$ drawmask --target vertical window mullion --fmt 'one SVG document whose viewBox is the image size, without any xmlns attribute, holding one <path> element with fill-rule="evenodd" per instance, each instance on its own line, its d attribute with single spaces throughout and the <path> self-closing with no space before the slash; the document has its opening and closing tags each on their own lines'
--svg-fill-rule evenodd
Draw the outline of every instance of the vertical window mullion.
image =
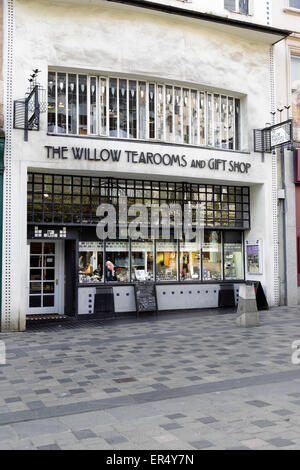
<svg viewBox="0 0 300 470">
<path fill-rule="evenodd" d="M 155 92 L 154 99 L 154 139 L 157 139 L 157 118 L 158 120 L 157 113 L 157 106 L 158 94 L 158 90 L 157 83 L 155 83 L 154 86 L 154 94 Z"/>
<path fill-rule="evenodd" d="M 146 111 L 145 115 L 146 119 L 146 139 L 148 140 L 150 137 L 149 127 L 150 125 L 150 121 L 149 116 L 150 118 L 149 105 L 149 84 L 150 83 L 146 82 Z"/>
<path fill-rule="evenodd" d="M 136 132 L 137 136 L 137 138 L 138 140 L 140 136 L 139 115 L 140 117 L 139 104 L 139 83 L 140 82 L 136 81 L 136 107 L 137 111 L 136 116 L 137 128 Z"/>
<path fill-rule="evenodd" d="M 119 100 L 119 78 L 117 78 L 117 91 L 116 89 L 117 97 L 117 137 L 120 137 L 120 117 Z"/>
<path fill-rule="evenodd" d="M 76 76 L 76 86 L 77 90 L 76 97 L 77 107 L 76 105 L 77 119 L 77 136 L 79 133 L 79 77 L 77 73 Z"/>
<path fill-rule="evenodd" d="M 233 149 L 236 150 L 236 119 L 235 113 L 236 115 L 236 110 L 235 99 L 233 99 Z"/>
<path fill-rule="evenodd" d="M 58 75 L 56 71 L 55 76 L 55 104 L 56 102 L 55 111 L 55 133 L 58 133 Z"/>
<path fill-rule="evenodd" d="M 192 132 L 191 134 L 192 126 L 191 124 L 192 120 L 192 114 L 191 110 L 192 104 L 192 94 L 190 89 L 189 88 L 188 109 L 188 113 L 189 131 L 189 144 L 193 143 L 192 142 Z"/>
<path fill-rule="evenodd" d="M 91 83 L 91 77 L 89 76 L 87 76 L 87 134 L 91 134 L 91 105 L 90 107 L 91 99 L 91 89 L 90 91 Z"/>
<path fill-rule="evenodd" d="M 126 80 L 127 86 L 127 138 L 129 139 L 130 130 L 129 123 L 129 105 L 130 93 L 129 80 Z"/>
<path fill-rule="evenodd" d="M 176 140 L 175 123 L 175 88 L 176 87 L 172 86 L 172 112 L 171 127 L 172 131 L 171 142 L 175 142 Z"/>
<path fill-rule="evenodd" d="M 181 86 L 180 91 L 180 100 L 181 98 L 180 105 L 180 113 L 181 131 L 181 143 L 184 143 L 184 102 L 183 89 Z M 175 98 L 174 101 L 175 103 Z"/>
<path fill-rule="evenodd" d="M 66 134 L 69 134 L 69 111 L 68 113 L 69 105 L 69 75 L 70 74 L 66 73 Z"/>
<path fill-rule="evenodd" d="M 109 98 L 109 78 L 107 77 L 105 78 L 106 82 L 106 135 L 109 136 L 109 109 L 110 111 L 109 105 L 110 107 Z"/>
<path fill-rule="evenodd" d="M 166 141 L 166 87 L 167 86 L 163 85 L 163 104 L 163 140 Z"/>
<path fill-rule="evenodd" d="M 196 98 L 197 102 L 196 101 L 197 119 L 197 144 L 199 147 L 200 143 L 200 138 L 201 140 L 200 133 L 201 135 L 200 128 L 200 104 L 201 96 L 202 96 L 200 92 L 197 89 L 197 94 Z"/>
<path fill-rule="evenodd" d="M 227 95 L 226 99 L 227 105 L 227 113 L 226 117 L 227 127 L 227 148 L 229 151 L 229 98 Z"/>
</svg>

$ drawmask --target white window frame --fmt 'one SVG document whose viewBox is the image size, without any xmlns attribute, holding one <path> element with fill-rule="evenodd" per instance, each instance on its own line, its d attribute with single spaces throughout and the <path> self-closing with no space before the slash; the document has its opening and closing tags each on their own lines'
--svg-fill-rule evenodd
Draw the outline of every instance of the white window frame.
<svg viewBox="0 0 300 470">
<path fill-rule="evenodd" d="M 99 136 L 103 138 L 129 140 L 141 140 L 151 142 L 175 143 L 179 145 L 198 146 L 207 148 L 222 148 L 222 124 L 221 120 L 222 116 L 221 109 L 219 122 L 220 134 L 220 145 L 215 147 L 215 96 L 219 94 L 219 106 L 221 106 L 221 97 L 225 96 L 228 104 L 228 98 L 232 98 L 234 104 L 236 99 L 240 100 L 241 107 L 240 118 L 240 148 L 236 149 L 235 144 L 233 149 L 225 148 L 222 150 L 237 151 L 241 151 L 243 139 L 243 124 L 244 104 L 242 98 L 236 94 L 227 94 L 217 90 L 212 91 L 203 89 L 195 86 L 189 87 L 180 84 L 162 83 L 161 81 L 138 79 L 140 78 L 121 78 L 127 81 L 127 137 L 121 137 L 120 132 L 119 99 L 119 84 L 120 80 L 119 76 L 113 75 L 76 73 L 70 70 L 65 72 L 66 76 L 66 103 L 68 103 L 68 75 L 72 74 L 76 75 L 77 90 L 76 96 L 77 104 L 77 133 L 70 133 L 68 127 L 68 123 L 69 117 L 67 112 L 66 119 L 66 135 L 75 136 L 83 136 L 79 132 L 79 75 L 86 76 L 87 80 L 87 133 L 86 137 L 92 137 Z M 204 96 L 204 114 L 205 142 L 200 144 L 200 109 L 197 110 L 198 116 L 197 142 L 192 144 L 191 112 L 192 108 L 191 91 L 197 91 L 197 106 L 199 107 L 201 92 Z M 110 79 L 117 79 L 116 89 L 117 97 L 117 129 L 116 136 L 109 136 L 109 85 Z M 136 81 L 137 108 L 136 119 L 137 133 L 136 138 L 129 137 L 129 81 Z M 146 83 L 146 137 L 141 139 L 139 133 L 139 82 Z M 173 91 L 172 136 L 168 141 L 166 138 L 166 87 L 170 86 Z M 174 109 L 175 105 L 175 98 L 174 93 L 175 87 L 181 89 L 181 142 L 175 142 L 175 113 Z M 96 128 L 96 133 L 91 133 L 90 83 L 92 78 L 96 78 L 96 107 L 97 111 Z M 163 96 L 163 113 L 164 133 L 163 138 L 159 140 L 157 134 L 157 114 L 158 86 L 162 86 Z M 154 84 L 155 96 L 155 133 L 154 138 L 150 138 L 149 131 L 149 86 Z M 106 80 L 106 135 L 101 134 L 101 114 L 100 97 L 102 80 Z M 184 142 L 183 121 L 184 104 L 183 99 L 183 89 L 188 90 L 188 113 L 189 135 L 189 143 Z M 210 94 L 212 98 L 212 115 L 211 119 L 212 133 L 212 145 L 208 145 L 208 97 Z M 56 110 L 54 132 L 49 132 L 49 134 L 58 134 L 58 125 L 57 127 L 58 111 L 57 103 L 58 97 L 58 71 L 52 69 L 48 71 L 55 74 L 56 80 Z M 234 127 L 234 143 L 236 129 Z M 228 120 L 228 105 L 227 107 L 227 122 Z"/>
</svg>

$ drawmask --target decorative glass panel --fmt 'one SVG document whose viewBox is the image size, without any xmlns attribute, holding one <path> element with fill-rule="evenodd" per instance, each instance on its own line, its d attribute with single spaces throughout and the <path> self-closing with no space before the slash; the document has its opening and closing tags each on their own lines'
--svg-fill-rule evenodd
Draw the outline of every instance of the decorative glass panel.
<svg viewBox="0 0 300 470">
<path fill-rule="evenodd" d="M 57 115 L 57 129 L 58 133 L 66 133 L 66 74 L 64 73 L 58 73 L 57 82 L 57 100 L 58 104 Z"/>
<path fill-rule="evenodd" d="M 139 139 L 146 139 L 147 135 L 146 130 L 146 83 L 144 82 L 139 82 L 139 94 L 138 98 L 139 106 Z"/>
<path fill-rule="evenodd" d="M 158 85 L 157 90 L 157 139 L 162 140 L 164 139 L 164 88 L 162 85 Z"/>
<path fill-rule="evenodd" d="M 208 94 L 208 121 L 207 125 L 208 131 L 208 143 L 207 141 L 208 146 L 213 146 L 213 110 L 212 95 L 210 94 Z"/>
<path fill-rule="evenodd" d="M 175 138 L 175 142 L 179 143 L 182 142 L 182 92 L 181 88 L 175 87 L 174 92 L 174 120 Z"/>
<path fill-rule="evenodd" d="M 220 147 L 221 141 L 221 135 L 220 122 L 221 118 L 220 101 L 220 95 L 215 94 L 214 97 L 214 146 L 216 147 Z"/>
<path fill-rule="evenodd" d="M 90 133 L 92 134 L 96 134 L 97 132 L 97 81 L 96 77 L 91 77 L 90 80 Z"/>
<path fill-rule="evenodd" d="M 129 138 L 136 138 L 137 136 L 137 101 L 136 82 L 134 81 L 130 81 L 129 84 Z"/>
<path fill-rule="evenodd" d="M 173 135 L 173 87 L 171 86 L 166 86 L 166 90 L 165 91 L 166 95 L 165 100 L 165 113 L 166 137 L 166 141 L 172 141 Z"/>
<path fill-rule="evenodd" d="M 190 112 L 189 114 L 190 108 L 190 93 L 188 89 L 183 89 L 183 139 L 184 143 L 190 143 Z"/>
<path fill-rule="evenodd" d="M 71 134 L 77 134 L 77 76 L 74 74 L 68 74 L 68 133 Z"/>
<path fill-rule="evenodd" d="M 233 98 L 229 98 L 228 101 L 228 135 L 229 149 L 233 149 L 234 147 L 234 100 Z"/>
<path fill-rule="evenodd" d="M 53 72 L 49 72 L 48 77 L 48 132 L 56 132 L 56 74 Z"/>
<path fill-rule="evenodd" d="M 228 109 L 227 97 L 222 95 L 221 100 L 221 124 L 222 144 L 222 148 L 227 149 L 228 147 Z"/>
<path fill-rule="evenodd" d="M 120 129 L 119 136 L 123 138 L 127 138 L 128 137 L 127 128 L 127 80 L 121 80 L 120 78 L 119 83 L 119 113 Z"/>
<path fill-rule="evenodd" d="M 198 144 L 198 94 L 196 90 L 192 90 L 191 93 L 191 144 L 196 145 Z"/>
<path fill-rule="evenodd" d="M 235 148 L 236 150 L 240 149 L 240 101 L 239 99 L 235 99 Z"/>
<path fill-rule="evenodd" d="M 149 136 L 150 140 L 155 138 L 155 85 L 153 84 L 149 84 Z"/>
<path fill-rule="evenodd" d="M 101 135 L 107 135 L 107 79 L 105 78 L 101 78 L 100 81 L 100 131 Z"/>
<path fill-rule="evenodd" d="M 118 105 L 117 100 L 118 102 L 117 93 L 117 79 L 113 78 L 112 78 L 110 79 L 109 80 L 109 135 L 113 137 L 118 137 Z"/>
<path fill-rule="evenodd" d="M 201 92 L 200 94 L 199 92 L 199 118 L 200 130 L 199 128 L 200 134 L 200 145 L 205 145 L 206 143 L 206 97 L 205 93 Z"/>
<path fill-rule="evenodd" d="M 79 134 L 87 135 L 87 77 L 82 75 L 79 75 Z"/>
</svg>

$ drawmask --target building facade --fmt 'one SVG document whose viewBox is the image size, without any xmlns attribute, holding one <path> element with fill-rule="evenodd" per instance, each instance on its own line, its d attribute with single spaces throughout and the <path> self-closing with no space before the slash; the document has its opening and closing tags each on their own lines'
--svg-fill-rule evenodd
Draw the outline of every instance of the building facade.
<svg viewBox="0 0 300 470">
<path fill-rule="evenodd" d="M 278 164 L 278 187 L 284 189 L 284 195 L 278 206 L 281 267 L 280 271 L 282 304 L 297 305 L 300 301 L 300 242 L 300 196 L 297 172 L 298 164 L 297 165 L 300 143 L 299 97 L 300 71 L 300 2 L 296 0 L 280 0 L 272 3 L 272 15 L 273 25 L 277 27 L 283 26 L 292 31 L 291 35 L 283 41 L 276 45 L 274 52 L 276 85 L 276 104 L 275 108 L 277 123 L 291 117 L 293 121 L 293 145 L 277 152 Z"/>
<path fill-rule="evenodd" d="M 283 27 L 270 27 L 266 2 L 217 2 L 221 10 L 211 11 L 211 4 L 204 13 L 199 6 L 206 2 L 155 2 L 7 0 L 4 7 L 5 41 L 4 73 L 6 78 L 5 95 L 5 118 L 7 142 L 5 151 L 2 330 L 25 330 L 27 316 L 44 314 L 91 315 L 95 314 L 95 296 L 101 289 L 112 288 L 116 312 L 125 313 L 135 310 L 134 282 L 147 279 L 155 281 L 159 310 L 218 307 L 220 289 L 231 287 L 237 300 L 239 286 L 247 280 L 261 282 L 270 305 L 278 305 L 280 301 L 277 156 L 255 153 L 253 147 L 253 130 L 265 127 L 275 106 L 274 45 L 289 34 Z M 125 197 L 128 210 L 127 221 L 133 221 L 133 204 L 141 204 L 148 208 L 162 204 L 177 204 L 182 208 L 201 204 L 204 232 L 201 240 L 177 239 L 171 226 L 169 239 L 143 235 L 132 240 L 122 230 L 125 214 L 120 210 Z M 97 232 L 99 204 L 113 204 L 117 214 L 117 230 L 113 238 L 102 241 Z M 27 125 L 35 130 L 24 131 L 19 119 L 26 107 L 28 103 Z M 40 117 L 36 116 L 35 97 L 39 103 Z"/>
</svg>

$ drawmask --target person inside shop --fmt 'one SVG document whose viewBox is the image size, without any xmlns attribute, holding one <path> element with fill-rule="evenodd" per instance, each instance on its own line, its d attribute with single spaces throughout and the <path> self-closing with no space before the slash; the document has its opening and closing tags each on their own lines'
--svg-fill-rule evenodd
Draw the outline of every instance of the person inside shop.
<svg viewBox="0 0 300 470">
<path fill-rule="evenodd" d="M 113 263 L 111 261 L 107 260 L 105 264 L 105 275 L 106 279 L 108 282 L 116 280 L 115 279 L 115 267 Z"/>
<path fill-rule="evenodd" d="M 101 265 L 99 263 L 96 270 L 95 268 L 94 272 L 93 270 L 93 275 L 99 278 L 100 279 L 101 279 L 102 273 Z"/>
</svg>

